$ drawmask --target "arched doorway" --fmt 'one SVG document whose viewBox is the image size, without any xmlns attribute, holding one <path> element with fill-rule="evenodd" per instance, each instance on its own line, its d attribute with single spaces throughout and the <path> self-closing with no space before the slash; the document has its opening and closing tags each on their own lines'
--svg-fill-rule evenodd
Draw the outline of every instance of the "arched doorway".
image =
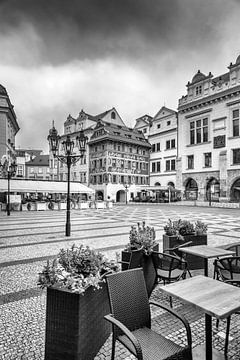
<svg viewBox="0 0 240 360">
<path fill-rule="evenodd" d="M 168 182 L 168 186 L 171 186 L 169 187 L 175 188 L 175 186 L 173 182 Z"/>
<path fill-rule="evenodd" d="M 240 178 L 238 178 L 233 184 L 231 187 L 230 192 L 230 201 L 235 202 L 240 202 Z"/>
<path fill-rule="evenodd" d="M 116 197 L 116 202 L 122 202 L 120 203 L 125 202 L 126 202 L 126 192 L 123 190 L 119 190 L 118 192 L 117 190 Z"/>
<path fill-rule="evenodd" d="M 207 178 L 206 191 L 206 197 L 207 201 L 214 201 L 218 202 L 219 201 L 220 193 L 220 184 L 218 180 L 214 177 L 210 177 L 212 178 Z"/>
<path fill-rule="evenodd" d="M 97 191 L 96 192 L 96 200 L 104 200 L 104 195 L 103 191 L 99 190 Z"/>
<path fill-rule="evenodd" d="M 160 186 L 162 185 L 158 182 L 157 182 L 153 185 L 156 186 Z"/>
<path fill-rule="evenodd" d="M 190 178 L 189 178 L 186 183 L 185 188 L 185 194 L 186 200 L 197 200 L 198 196 L 198 187 L 197 183 L 194 179 Z"/>
</svg>

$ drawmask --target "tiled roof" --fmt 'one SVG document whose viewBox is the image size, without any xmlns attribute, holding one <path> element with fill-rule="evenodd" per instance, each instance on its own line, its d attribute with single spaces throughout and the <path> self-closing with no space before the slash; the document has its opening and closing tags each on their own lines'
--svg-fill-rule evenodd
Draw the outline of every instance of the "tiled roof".
<svg viewBox="0 0 240 360">
<path fill-rule="evenodd" d="M 89 144 L 106 139 L 112 139 L 112 140 L 121 142 L 130 143 L 137 145 L 143 145 L 148 147 L 152 147 L 151 146 L 147 140 L 142 132 L 135 129 L 130 128 L 123 126 L 112 124 L 104 121 L 104 122 L 99 121 L 89 142 Z M 96 136 L 97 129 L 98 130 L 103 128 L 104 129 L 104 133 L 100 135 Z"/>
<path fill-rule="evenodd" d="M 27 162 L 26 161 L 26 166 L 49 166 L 49 155 L 39 155 L 37 156 L 33 159 Z"/>
</svg>

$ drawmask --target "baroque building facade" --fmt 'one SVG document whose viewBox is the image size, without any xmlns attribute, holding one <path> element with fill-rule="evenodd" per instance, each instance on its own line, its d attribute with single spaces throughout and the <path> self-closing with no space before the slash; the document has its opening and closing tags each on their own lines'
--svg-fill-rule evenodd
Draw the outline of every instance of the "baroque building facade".
<svg viewBox="0 0 240 360">
<path fill-rule="evenodd" d="M 149 155 L 151 147 L 141 131 L 127 127 L 125 124 L 121 125 L 116 124 L 105 121 L 99 120 L 88 143 L 89 149 L 89 173 L 90 181 L 89 186 L 95 189 L 97 197 L 103 200 L 112 200 L 118 202 L 128 201 L 134 198 L 140 192 L 142 187 L 149 185 Z"/>
<path fill-rule="evenodd" d="M 240 201 L 240 83 L 240 56 L 238 56 L 235 63 L 230 63 L 227 72 L 216 77 L 210 72 L 206 75 L 198 71 L 187 85 L 187 95 L 185 95 L 179 100 L 178 113 L 178 121 L 179 155 L 177 161 L 177 182 L 176 186 L 181 189 L 186 199 L 190 199 L 223 201 Z"/>
<path fill-rule="evenodd" d="M 0 161 L 4 155 L 8 158 L 15 158 L 15 137 L 20 128 L 18 124 L 16 115 L 14 109 L 14 107 L 11 102 L 6 89 L 0 84 Z"/>
</svg>

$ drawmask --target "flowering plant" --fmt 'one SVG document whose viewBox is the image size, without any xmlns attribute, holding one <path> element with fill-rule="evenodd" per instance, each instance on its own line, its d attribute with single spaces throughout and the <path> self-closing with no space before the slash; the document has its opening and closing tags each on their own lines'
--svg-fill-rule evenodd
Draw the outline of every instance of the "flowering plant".
<svg viewBox="0 0 240 360">
<path fill-rule="evenodd" d="M 107 260 L 103 254 L 86 246 L 82 245 L 78 246 L 74 245 L 69 249 L 61 249 L 58 255 L 52 262 L 48 261 L 42 272 L 39 275 L 38 284 L 41 288 L 50 287 L 55 287 L 64 289 L 72 292 L 84 294 L 85 290 L 90 286 L 99 289 L 104 276 L 106 273 L 118 271 L 118 266 L 116 262 Z"/>
<path fill-rule="evenodd" d="M 131 229 L 129 235 L 129 242 L 127 245 L 127 249 L 128 251 L 142 248 L 143 250 L 146 254 L 150 254 L 152 252 L 153 248 L 157 243 L 155 240 L 156 236 L 155 232 L 154 227 L 150 227 L 145 225 L 145 221 L 143 221 L 141 226 L 140 223 L 137 223 L 137 227 L 135 226 L 131 226 Z"/>
<path fill-rule="evenodd" d="M 177 236 L 179 240 L 184 240 L 184 236 L 187 235 L 198 234 L 202 229 L 202 233 L 206 234 L 207 230 L 207 225 L 200 221 L 198 221 L 194 224 L 187 220 L 183 220 L 181 219 L 173 221 L 169 219 L 167 224 L 164 226 L 164 230 L 167 236 Z"/>
</svg>

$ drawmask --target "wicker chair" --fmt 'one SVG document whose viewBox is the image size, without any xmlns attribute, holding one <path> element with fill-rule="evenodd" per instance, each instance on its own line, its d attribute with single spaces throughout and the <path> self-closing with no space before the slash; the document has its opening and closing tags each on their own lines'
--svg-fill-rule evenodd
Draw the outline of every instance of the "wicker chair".
<svg viewBox="0 0 240 360">
<path fill-rule="evenodd" d="M 240 286 L 240 257 L 236 256 L 229 256 L 231 257 L 226 257 L 214 260 L 214 278 L 221 281 L 231 284 L 235 286 Z M 231 317 L 230 315 L 227 319 L 227 324 L 225 340 L 225 346 L 224 351 L 225 355 L 227 355 L 229 339 L 230 325 Z M 219 324 L 219 320 L 218 319 L 216 323 L 217 329 Z M 240 312 L 236 312 L 236 314 L 240 314 Z"/>
<path fill-rule="evenodd" d="M 175 246 L 171 248 L 167 248 L 163 250 L 163 252 L 176 257 L 179 257 L 180 259 L 185 261 L 187 266 L 187 271 L 190 277 L 192 277 L 191 273 L 189 269 L 188 264 L 186 260 L 186 254 L 178 250 L 181 249 L 179 248 L 190 246 L 188 245 L 192 244 L 192 241 L 189 241 L 182 244 Z"/>
<path fill-rule="evenodd" d="M 164 286 L 165 284 L 175 282 L 186 278 L 186 276 L 188 269 L 187 262 L 183 259 L 177 256 L 175 256 L 165 253 L 156 252 L 152 252 L 152 258 L 156 273 L 156 277 L 157 283 L 162 282 L 163 282 Z M 170 296 L 169 295 L 170 305 L 172 308 L 172 297 Z"/>
<path fill-rule="evenodd" d="M 107 276 L 107 282 L 110 304 L 111 314 L 105 316 L 105 319 L 112 323 L 113 328 L 112 345 L 112 350 L 111 359 L 114 360 L 115 354 L 115 344 L 117 340 L 127 348 L 138 360 L 175 360 L 179 359 L 184 360 L 192 360 L 192 340 L 190 327 L 186 319 L 170 308 L 154 301 L 149 301 L 142 269 L 132 269 Z M 187 339 L 187 343 L 185 347 L 180 346 L 168 339 L 152 330 L 151 329 L 151 323 L 150 304 L 160 307 L 179 319 L 183 324 L 186 330 Z"/>
</svg>

